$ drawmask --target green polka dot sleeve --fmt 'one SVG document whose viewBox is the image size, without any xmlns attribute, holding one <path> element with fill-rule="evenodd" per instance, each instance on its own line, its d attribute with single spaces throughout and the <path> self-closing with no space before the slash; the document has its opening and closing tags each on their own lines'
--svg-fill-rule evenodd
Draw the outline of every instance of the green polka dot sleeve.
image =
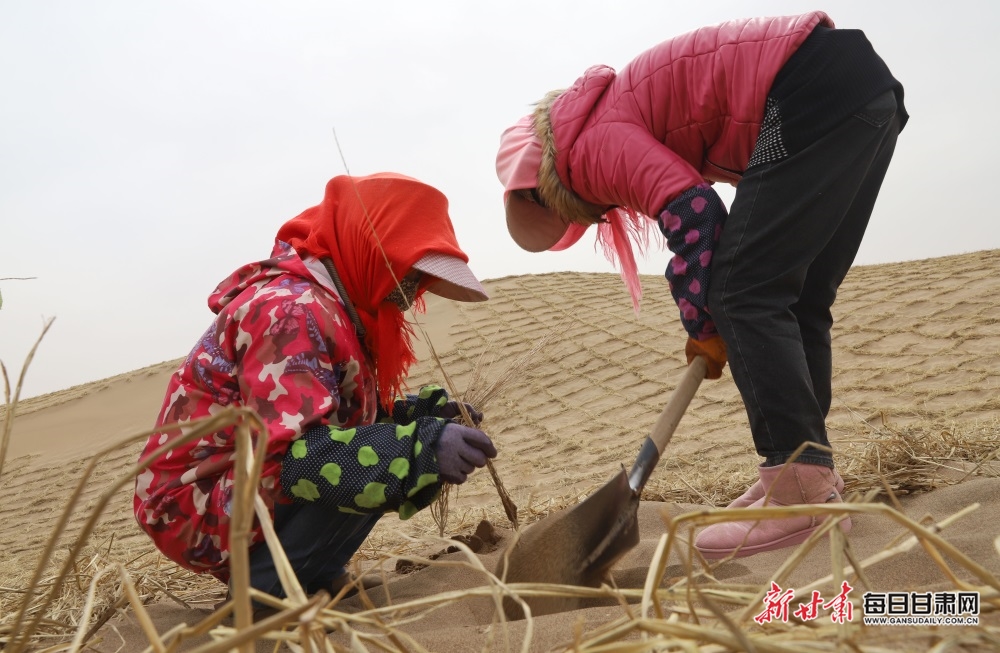
<svg viewBox="0 0 1000 653">
<path fill-rule="evenodd" d="M 283 461 L 281 480 L 284 493 L 296 502 L 319 502 L 347 513 L 379 513 L 395 511 L 405 520 L 431 503 L 440 489 L 439 469 L 433 447 L 448 421 L 425 414 L 404 423 L 383 422 L 352 428 L 321 426 L 311 428 L 292 444 Z M 443 389 L 437 388 L 419 396 L 413 404 L 415 414 L 437 404 L 442 394 L 447 402 L 447 395 Z"/>
</svg>

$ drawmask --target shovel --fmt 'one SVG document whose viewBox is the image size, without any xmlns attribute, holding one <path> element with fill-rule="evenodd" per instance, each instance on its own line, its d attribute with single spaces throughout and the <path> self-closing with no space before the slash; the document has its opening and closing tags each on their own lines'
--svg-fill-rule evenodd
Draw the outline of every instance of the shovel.
<svg viewBox="0 0 1000 653">
<path fill-rule="evenodd" d="M 689 366 L 642 446 L 632 469 L 627 474 L 624 468 L 605 485 L 582 502 L 567 511 L 553 513 L 525 531 L 499 561 L 496 575 L 511 583 L 548 583 L 599 588 L 611 567 L 640 541 L 637 514 L 642 490 L 706 373 L 707 365 L 703 357 L 696 357 Z M 529 605 L 533 616 L 568 611 L 579 606 L 577 597 L 525 597 L 524 601 Z M 504 611 L 509 619 L 524 618 L 521 606 L 511 598 L 505 598 Z"/>
</svg>

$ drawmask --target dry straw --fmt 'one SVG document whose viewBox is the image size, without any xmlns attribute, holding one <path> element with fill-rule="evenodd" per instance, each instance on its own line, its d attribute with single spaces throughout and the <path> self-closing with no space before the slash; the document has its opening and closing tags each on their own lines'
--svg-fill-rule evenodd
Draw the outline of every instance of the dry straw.
<svg viewBox="0 0 1000 653">
<path fill-rule="evenodd" d="M 51 318 L 45 322 L 41 334 L 30 350 L 22 367 L 13 396 L 11 394 L 8 374 L 5 366 L 0 360 L 0 372 L 3 376 L 5 393 L 5 403 L 4 418 L 0 435 L 0 478 L 2 473 L 13 425 L 13 421 L 21 392 L 25 375 L 33 359 L 38 347 L 51 326 L 55 318 Z"/>
<path fill-rule="evenodd" d="M 254 436 L 261 424 L 251 411 L 233 409 L 198 423 L 183 437 L 152 454 L 160 456 L 175 445 L 237 423 L 237 475 L 234 498 L 233 599 L 197 623 L 180 625 L 158 634 L 144 606 L 159 597 L 187 604 L 173 577 L 194 577 L 169 565 L 157 569 L 143 566 L 141 553 L 132 564 L 100 564 L 100 555 L 83 556 L 85 545 L 112 496 L 146 466 L 142 461 L 105 488 L 56 573 L 49 574 L 58 541 L 98 460 L 111 451 L 144 440 L 150 433 L 134 435 L 98 452 L 85 469 L 29 580 L 18 591 L 21 600 L 13 615 L 3 615 L 4 650 L 16 653 L 30 648 L 51 651 L 80 650 L 94 642 L 96 624 L 125 605 L 141 625 L 151 651 L 167 653 L 208 634 L 212 642 L 193 649 L 204 653 L 236 649 L 249 651 L 259 644 L 284 644 L 296 651 L 421 651 L 427 649 L 407 633 L 407 626 L 455 603 L 485 598 L 497 607 L 506 596 L 520 602 L 528 615 L 517 638 L 498 607 L 490 650 L 531 651 L 536 626 L 523 597 L 554 596 L 619 602 L 621 614 L 586 631 L 580 627 L 561 649 L 591 652 L 616 651 L 831 651 L 946 650 L 960 643 L 964 650 L 995 650 L 1000 634 L 996 625 L 961 628 L 961 634 L 920 627 L 895 630 L 888 643 L 873 629 L 822 622 L 757 625 L 750 618 L 760 610 L 765 588 L 723 584 L 713 578 L 714 566 L 700 559 L 688 543 L 693 527 L 734 519 L 732 512 L 705 508 L 665 521 L 666 531 L 659 542 L 642 589 L 586 588 L 533 584 L 507 585 L 484 568 L 478 557 L 460 542 L 446 541 L 461 550 L 465 560 L 430 559 L 405 553 L 401 556 L 428 566 L 463 565 L 482 577 L 482 586 L 468 590 L 445 592 L 406 602 L 387 602 L 351 613 L 339 609 L 339 597 L 305 596 L 284 556 L 256 487 L 264 438 Z M 973 429 L 937 429 L 938 437 L 916 437 L 913 431 L 882 424 L 855 438 L 844 472 L 855 491 L 848 504 L 740 511 L 739 519 L 809 514 L 826 517 L 833 562 L 829 573 L 797 589 L 797 596 L 834 587 L 844 578 L 866 586 L 866 571 L 919 545 L 928 554 L 943 578 L 959 589 L 981 592 L 984 622 L 994 618 L 1000 603 L 1000 581 L 983 566 L 962 553 L 940 535 L 949 525 L 979 508 L 974 504 L 935 524 L 918 523 L 887 503 L 874 502 L 875 495 L 914 491 L 962 479 L 941 469 L 992 474 L 988 463 L 996 457 L 998 435 L 996 423 Z M 863 560 L 858 561 L 834 522 L 843 515 L 870 515 L 905 528 L 910 536 Z M 259 519 L 282 578 L 287 599 L 270 598 L 249 587 L 246 560 L 247 525 L 254 514 Z M 45 636 L 47 626 L 67 620 L 68 611 L 53 613 L 57 595 L 76 592 L 82 599 L 74 615 L 75 630 L 60 637 Z M 800 565 L 806 553 L 824 540 L 819 532 L 790 555 L 774 579 L 779 583 Z M 683 559 L 687 571 L 680 579 L 662 587 L 669 554 Z M 252 625 L 250 617 L 251 599 L 279 609 L 275 615 Z M 563 506 L 551 502 L 527 513 L 533 517 Z M 71 578 L 88 568 L 94 570 L 87 585 Z M 386 565 L 397 552 L 384 550 L 378 560 Z M 695 480 L 688 483 L 698 495 L 708 491 Z M 949 446 L 946 458 L 941 456 L 942 441 Z M 110 551 L 113 541 L 98 546 Z M 445 542 L 425 537 L 424 543 Z"/>
<path fill-rule="evenodd" d="M 478 358 L 473 368 L 464 393 L 459 397 L 462 403 L 470 405 L 485 416 L 493 401 L 518 380 L 523 378 L 526 370 L 537 361 L 539 355 L 548 345 L 551 338 L 546 335 L 538 339 L 529 350 L 506 365 L 496 374 L 490 373 L 496 362 L 497 350 L 493 341 L 487 344 Z M 430 508 L 433 519 L 438 528 L 438 534 L 443 537 L 447 529 L 451 484 L 445 484 L 439 496 Z M 505 513 L 516 531 L 519 527 L 518 509 L 509 496 L 501 480 L 490 462 L 491 478 L 498 490 Z M 464 411 L 458 422 L 467 425 L 473 425 L 471 417 Z M 437 365 L 444 369 L 439 360 Z"/>
</svg>

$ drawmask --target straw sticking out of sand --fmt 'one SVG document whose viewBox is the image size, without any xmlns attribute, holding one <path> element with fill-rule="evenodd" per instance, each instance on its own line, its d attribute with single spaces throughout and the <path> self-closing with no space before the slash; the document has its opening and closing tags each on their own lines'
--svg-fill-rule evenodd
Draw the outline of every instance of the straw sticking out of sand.
<svg viewBox="0 0 1000 653">
<path fill-rule="evenodd" d="M 513 534 L 487 473 L 451 490 L 446 531 L 443 539 L 429 511 L 405 523 L 386 515 L 356 558 L 358 572 L 383 577 L 385 585 L 352 598 L 300 596 L 275 603 L 283 611 L 252 629 L 234 630 L 249 591 L 219 610 L 227 589 L 216 581 L 187 573 L 156 555 L 131 519 L 131 482 L 143 433 L 155 417 L 172 363 L 20 403 L 0 479 L 0 640 L 11 651 L 14 622 L 35 624 L 28 646 L 68 651 L 75 643 L 101 651 L 167 650 L 181 638 L 184 647 L 223 650 L 236 645 L 270 649 L 276 638 L 331 650 L 649 650 L 836 650 L 841 645 L 867 650 L 995 650 L 1000 639 L 1000 547 L 994 515 L 1000 514 L 1000 306 L 1000 250 L 939 260 L 853 268 L 834 309 L 835 402 L 828 423 L 851 504 L 821 510 L 852 514 L 854 528 L 848 538 L 826 537 L 805 547 L 708 565 L 695 556 L 687 543 L 692 526 L 726 517 L 711 507 L 723 505 L 752 482 L 756 461 L 741 404 L 730 377 L 703 384 L 643 495 L 640 545 L 615 567 L 608 587 L 592 590 L 532 585 L 508 586 L 490 573 Z M 505 362 L 528 358 L 487 402 L 487 429 L 501 451 L 495 465 L 520 513 L 521 528 L 581 499 L 631 461 L 683 367 L 683 341 L 663 280 L 650 277 L 642 315 L 635 317 L 616 276 L 562 273 L 489 281 L 492 301 L 470 306 L 432 299 L 423 324 L 456 388 L 472 388 L 484 355 Z M 861 626 L 863 592 L 980 592 L 980 626 Z M 756 621 L 772 581 L 793 592 L 792 609 L 817 591 L 829 600 L 848 582 L 855 622 L 834 624 L 828 612 L 814 620 Z M 495 606 L 510 593 L 579 595 L 583 607 L 571 612 L 503 623 Z M 411 387 L 441 379 L 425 349 L 411 379 Z M 291 623 L 301 627 L 281 634 L 278 627 Z M 255 513 L 251 494 L 243 514 Z M 476 534 L 484 519 L 494 527 Z"/>
</svg>

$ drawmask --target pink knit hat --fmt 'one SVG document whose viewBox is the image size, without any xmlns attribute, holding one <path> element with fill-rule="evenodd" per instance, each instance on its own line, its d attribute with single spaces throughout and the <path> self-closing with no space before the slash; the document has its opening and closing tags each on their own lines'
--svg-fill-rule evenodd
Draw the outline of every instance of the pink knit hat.
<svg viewBox="0 0 1000 653">
<path fill-rule="evenodd" d="M 533 252 L 565 250 L 580 240 L 589 226 L 571 223 L 553 211 L 512 191 L 537 188 L 542 156 L 541 144 L 534 129 L 533 117 L 529 114 L 503 132 L 496 163 L 498 177 L 504 187 L 504 200 L 508 230 L 514 241 L 523 249 Z M 640 213 L 625 207 L 617 207 L 605 214 L 605 221 L 598 224 L 597 239 L 607 259 L 620 270 L 622 278 L 632 298 L 633 307 L 638 314 L 641 295 L 641 284 L 632 248 L 634 243 L 641 251 L 647 246 L 651 221 Z"/>
<path fill-rule="evenodd" d="M 537 188 L 542 155 L 541 144 L 534 129 L 532 115 L 527 115 L 503 132 L 496 162 L 497 175 L 504 187 L 504 201 L 508 231 L 515 242 L 523 249 L 533 252 L 541 252 L 549 249 L 560 241 L 567 230 L 568 223 L 556 213 L 512 191 Z"/>
</svg>

